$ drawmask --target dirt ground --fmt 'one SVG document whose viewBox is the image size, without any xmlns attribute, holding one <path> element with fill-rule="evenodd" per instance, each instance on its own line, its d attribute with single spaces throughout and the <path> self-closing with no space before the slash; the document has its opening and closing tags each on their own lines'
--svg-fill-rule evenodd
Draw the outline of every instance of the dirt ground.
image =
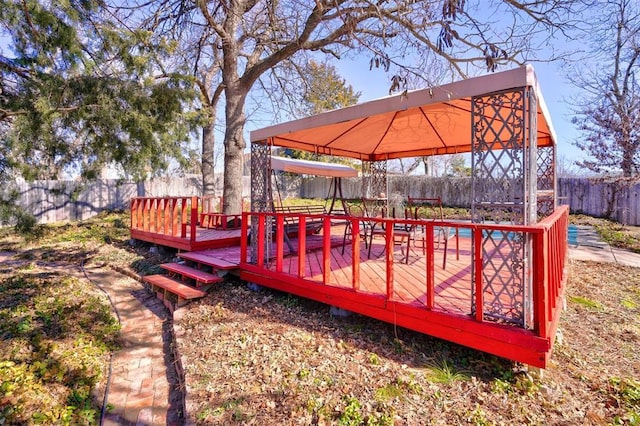
<svg viewBox="0 0 640 426">
<path fill-rule="evenodd" d="M 330 316 L 328 306 L 269 290 L 253 292 L 240 282 L 227 283 L 212 291 L 208 297 L 187 307 L 180 324 L 185 332 L 178 342 L 186 373 L 189 416 L 201 424 L 298 424 L 381 425 L 466 424 L 640 424 L 640 269 L 599 263 L 572 262 L 567 292 L 567 309 L 562 314 L 559 339 L 549 367 L 540 375 L 519 364 L 357 315 L 341 319 Z"/>
</svg>

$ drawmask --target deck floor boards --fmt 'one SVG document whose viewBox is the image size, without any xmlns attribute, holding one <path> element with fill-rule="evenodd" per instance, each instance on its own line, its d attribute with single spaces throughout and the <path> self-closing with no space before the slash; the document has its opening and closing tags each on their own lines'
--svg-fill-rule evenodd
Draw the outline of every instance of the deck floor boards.
<svg viewBox="0 0 640 426">
<path fill-rule="evenodd" d="M 460 238 L 459 259 L 456 259 L 456 248 L 449 245 L 445 269 L 442 268 L 443 256 L 443 247 L 434 252 L 434 308 L 445 312 L 459 314 L 472 314 L 472 306 L 471 243 L 470 238 Z M 422 253 L 420 246 L 410 251 L 408 264 L 403 262 L 405 256 L 400 246 L 394 246 L 393 276 L 394 276 L 392 300 L 414 306 L 426 306 L 427 276 L 426 257 Z M 368 255 L 368 249 L 361 243 L 360 252 L 359 277 L 359 290 L 368 293 L 386 295 L 386 254 L 381 245 L 374 241 L 370 259 Z M 342 254 L 342 244 L 332 244 L 330 256 L 330 272 L 326 285 L 347 289 L 353 289 L 352 245 L 348 241 Z M 321 236 L 316 242 L 307 236 L 307 248 L 303 278 L 307 280 L 322 284 L 324 279 L 323 270 L 323 254 Z M 299 257 L 295 254 L 290 254 L 283 259 L 283 274 L 298 277 L 298 267 Z M 275 272 L 275 261 L 266 265 L 268 269 Z M 292 246 L 297 247 L 297 240 L 291 239 Z M 506 304 L 511 301 L 506 299 L 501 302 Z"/>
<path fill-rule="evenodd" d="M 470 314 L 472 310 L 471 239 L 460 237 L 458 254 L 459 261 L 456 257 L 455 240 L 449 240 L 445 270 L 443 266 L 444 247 L 440 245 L 434 252 L 434 307 L 445 312 L 460 314 Z M 406 240 L 393 246 L 393 293 L 392 300 L 414 306 L 426 306 L 427 272 L 426 257 L 420 244 L 410 246 L 407 264 L 405 260 Z M 358 286 L 359 291 L 375 294 L 386 295 L 387 266 L 385 248 L 379 236 L 372 241 L 370 256 L 368 247 L 361 240 L 360 249 L 359 278 Z M 326 285 L 353 290 L 352 242 L 347 240 L 343 253 L 343 226 L 332 226 L 330 262 L 330 271 Z M 215 229 L 197 228 L 196 243 L 211 243 L 216 248 L 209 248 L 198 252 L 236 265 L 240 265 L 240 229 Z M 305 236 L 305 262 L 302 278 L 323 284 L 323 236 L 314 234 Z M 281 274 L 298 277 L 299 256 L 291 250 L 287 243 L 283 242 L 284 254 Z M 275 272 L 275 238 L 268 251 L 268 269 Z M 295 238 L 290 238 L 291 247 L 297 249 L 299 241 Z M 500 301 L 506 305 L 512 302 L 505 297 Z M 188 231 L 187 237 L 182 239 L 186 244 L 190 241 Z M 503 251 L 502 247 L 496 247 L 496 252 Z M 487 294 L 490 298 L 495 295 Z"/>
</svg>

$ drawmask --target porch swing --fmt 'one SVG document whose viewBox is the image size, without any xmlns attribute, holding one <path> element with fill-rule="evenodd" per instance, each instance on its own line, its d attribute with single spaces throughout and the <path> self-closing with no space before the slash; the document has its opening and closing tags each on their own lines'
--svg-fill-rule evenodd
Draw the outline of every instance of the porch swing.
<svg viewBox="0 0 640 426">
<path fill-rule="evenodd" d="M 284 239 L 291 252 L 295 252 L 293 245 L 290 240 L 290 236 L 297 235 L 300 215 L 332 215 L 336 206 L 336 201 L 340 199 L 343 212 L 339 215 L 347 214 L 342 188 L 342 177 L 358 177 L 358 171 L 351 167 L 341 164 L 296 159 L 274 156 L 270 157 L 271 175 L 275 177 L 274 173 L 278 171 L 298 174 L 328 177 L 332 178 L 325 204 L 284 206 L 277 179 L 273 179 L 277 195 L 277 205 L 272 195 L 270 202 L 271 212 L 276 213 L 286 213 Z M 317 219 L 308 220 L 305 224 L 307 235 L 319 233 L 323 225 L 322 219 Z"/>
<path fill-rule="evenodd" d="M 342 188 L 342 177 L 358 177 L 358 171 L 347 165 L 289 158 L 275 156 L 271 156 L 271 170 L 272 174 L 277 171 L 287 172 L 304 175 L 312 175 L 332 178 L 324 206 L 289 206 L 285 208 L 291 209 L 292 207 L 300 208 L 299 213 L 312 213 L 307 211 L 307 207 L 313 207 L 314 213 L 332 214 L 336 206 L 336 202 L 339 198 L 344 211 L 344 198 Z M 272 212 L 283 207 L 280 191 L 276 178 L 275 183 L 279 206 L 276 206 L 272 196 L 271 204 Z M 326 203 L 329 202 L 328 209 Z"/>
</svg>

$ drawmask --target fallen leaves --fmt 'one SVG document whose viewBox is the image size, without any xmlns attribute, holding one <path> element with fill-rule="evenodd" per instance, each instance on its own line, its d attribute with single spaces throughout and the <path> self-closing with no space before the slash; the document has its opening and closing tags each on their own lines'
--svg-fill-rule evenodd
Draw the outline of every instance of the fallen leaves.
<svg viewBox="0 0 640 426">
<path fill-rule="evenodd" d="M 188 306 L 180 323 L 188 332 L 179 342 L 180 353 L 187 359 L 186 380 L 193 389 L 189 396 L 189 413 L 202 424 L 355 424 L 400 425 L 472 423 L 480 424 L 578 423 L 627 418 L 635 407 L 632 400 L 614 407 L 606 402 L 613 397 L 609 378 L 639 375 L 640 355 L 628 352 L 637 345 L 640 316 L 636 307 L 640 305 L 638 269 L 603 264 L 577 263 L 572 266 L 568 295 L 595 301 L 602 309 L 596 310 L 571 302 L 560 323 L 566 342 L 557 348 L 550 366 L 541 379 L 533 378 L 521 365 L 357 315 L 342 319 L 329 316 L 329 306 L 272 291 L 251 292 L 240 282 L 223 284 L 200 302 Z"/>
</svg>

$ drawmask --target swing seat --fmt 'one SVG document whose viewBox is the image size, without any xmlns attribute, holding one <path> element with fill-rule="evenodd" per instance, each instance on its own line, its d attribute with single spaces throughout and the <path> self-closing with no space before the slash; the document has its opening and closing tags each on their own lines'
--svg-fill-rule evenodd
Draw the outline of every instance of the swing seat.
<svg viewBox="0 0 640 426">
<path fill-rule="evenodd" d="M 286 232 L 288 236 L 294 236 L 298 234 L 300 214 L 313 215 L 313 216 L 306 218 L 305 226 L 307 235 L 318 234 L 321 230 L 323 226 L 323 219 L 318 215 L 326 215 L 327 213 L 324 205 L 297 205 L 293 206 L 274 206 L 274 213 L 284 213 L 288 214 L 284 218 L 285 233 Z"/>
</svg>

